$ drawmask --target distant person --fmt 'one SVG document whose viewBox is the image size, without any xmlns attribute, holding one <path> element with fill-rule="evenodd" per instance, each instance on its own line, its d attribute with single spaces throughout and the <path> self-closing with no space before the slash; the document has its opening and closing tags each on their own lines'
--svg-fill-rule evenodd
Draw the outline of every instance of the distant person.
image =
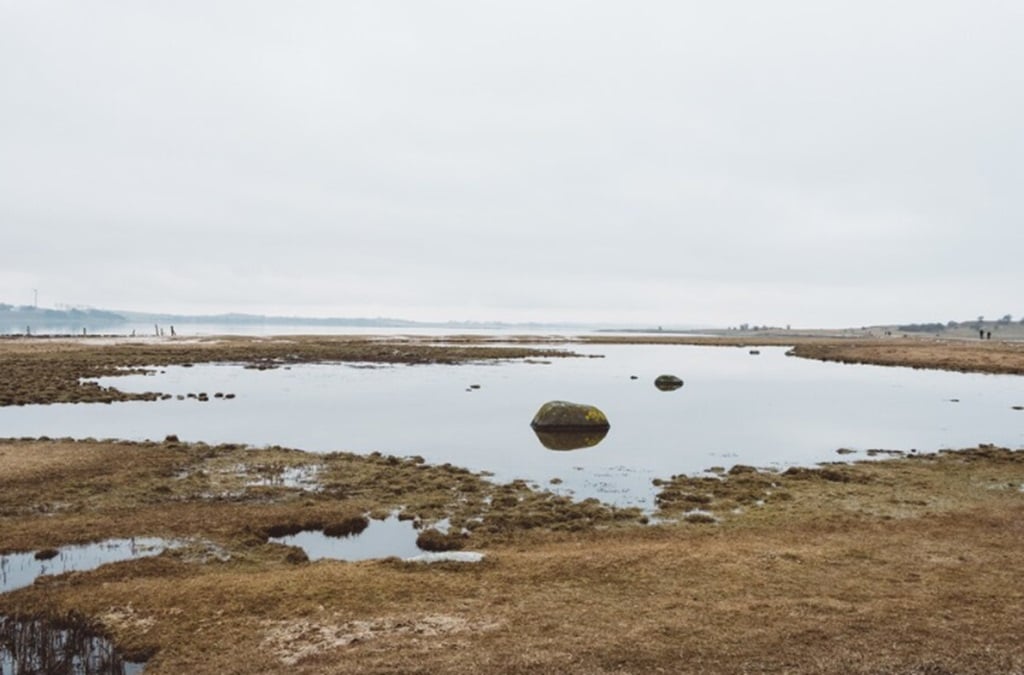
<svg viewBox="0 0 1024 675">
<path fill-rule="evenodd" d="M 983 329 L 979 329 L 979 339 L 985 340 L 984 330 Z"/>
<path fill-rule="evenodd" d="M 991 340 L 992 335 L 991 331 L 987 331 L 986 335 L 986 339 L 989 340 Z"/>
</svg>

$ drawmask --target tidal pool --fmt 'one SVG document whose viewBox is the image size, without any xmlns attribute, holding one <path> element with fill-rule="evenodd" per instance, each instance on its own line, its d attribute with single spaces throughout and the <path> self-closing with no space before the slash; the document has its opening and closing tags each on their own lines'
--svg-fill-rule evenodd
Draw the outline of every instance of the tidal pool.
<svg viewBox="0 0 1024 675">
<path fill-rule="evenodd" d="M 580 498 L 595 497 L 610 503 L 653 508 L 652 478 L 739 464 L 781 467 L 864 457 L 868 448 L 929 451 L 991 443 L 1016 448 L 1024 446 L 1024 415 L 1012 406 L 1024 404 L 1024 378 L 819 362 L 785 356 L 785 348 L 761 348 L 756 356 L 745 348 L 658 345 L 569 345 L 565 347 L 594 358 L 552 359 L 549 363 L 513 362 L 443 366 L 432 365 L 361 367 L 357 364 L 306 364 L 262 372 L 228 364 L 167 368 L 160 373 L 102 379 L 101 384 L 129 391 L 162 391 L 176 396 L 166 401 L 0 408 L 0 429 L 5 436 L 60 436 L 159 440 L 172 433 L 184 441 L 241 442 L 256 446 L 279 445 L 314 451 L 383 452 L 492 472 L 499 481 L 521 478 Z M 544 402 L 557 399 L 594 404 L 607 414 L 612 428 L 599 442 L 570 450 L 549 450 L 530 429 L 531 418 Z M 686 385 L 671 391 L 660 391 L 653 382 L 661 374 L 677 375 Z M 206 403 L 186 396 L 203 392 L 210 397 Z M 234 399 L 214 398 L 216 392 L 236 394 Z M 838 457 L 839 447 L 859 452 Z"/>
</svg>

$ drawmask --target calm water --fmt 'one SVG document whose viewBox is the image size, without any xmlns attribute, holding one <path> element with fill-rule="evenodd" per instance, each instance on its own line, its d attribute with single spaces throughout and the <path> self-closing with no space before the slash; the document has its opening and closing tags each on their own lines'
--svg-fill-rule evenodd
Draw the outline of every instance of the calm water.
<svg viewBox="0 0 1024 675">
<path fill-rule="evenodd" d="M 57 555 L 45 560 L 37 560 L 34 552 L 15 553 L 0 555 L 0 593 L 9 591 L 31 585 L 40 576 L 61 574 L 74 571 L 86 571 L 95 569 L 104 564 L 158 555 L 175 543 L 156 538 L 133 538 L 131 539 L 113 539 L 85 545 L 67 546 L 57 549 Z"/>
<path fill-rule="evenodd" d="M 928 451 L 990 442 L 1015 448 L 1024 447 L 1024 413 L 1011 408 L 1024 403 L 1024 378 L 823 363 L 784 356 L 784 348 L 762 348 L 756 357 L 739 348 L 616 345 L 570 348 L 606 358 L 557 359 L 548 364 L 513 363 L 442 366 L 357 367 L 350 365 L 306 365 L 261 372 L 229 364 L 170 368 L 161 374 L 106 379 L 101 383 L 132 391 L 156 390 L 178 395 L 206 392 L 212 400 L 0 408 L 0 435 L 153 439 L 176 433 L 182 440 L 291 446 L 314 451 L 341 450 L 423 456 L 429 461 L 494 472 L 498 481 L 521 477 L 546 486 L 554 477 L 563 481 L 557 489 L 621 504 L 652 505 L 651 479 L 741 463 L 775 467 L 839 459 L 836 448 Z M 539 406 L 552 398 L 591 403 L 605 411 L 613 427 L 597 446 L 573 451 L 551 451 L 541 445 L 528 424 Z M 652 383 L 663 372 L 680 376 L 686 385 L 677 391 L 661 392 Z M 212 398 L 216 392 L 237 394 L 232 401 Z"/>
</svg>

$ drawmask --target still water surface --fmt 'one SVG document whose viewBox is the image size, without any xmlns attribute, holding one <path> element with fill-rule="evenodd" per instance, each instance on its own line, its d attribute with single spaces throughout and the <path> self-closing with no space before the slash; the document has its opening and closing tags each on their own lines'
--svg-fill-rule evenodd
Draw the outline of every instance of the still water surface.
<svg viewBox="0 0 1024 675">
<path fill-rule="evenodd" d="M 544 486 L 557 477 L 559 490 L 621 504 L 654 505 L 651 479 L 741 463 L 773 467 L 837 460 L 836 448 L 930 451 L 989 443 L 1024 448 L 1024 412 L 1011 409 L 1024 402 L 1024 378 L 826 363 L 787 357 L 783 348 L 761 348 L 758 356 L 739 348 L 656 345 L 572 346 L 571 350 L 604 358 L 566 358 L 544 363 L 509 362 L 452 366 L 367 366 L 311 364 L 266 371 L 249 370 L 236 365 L 173 367 L 155 375 L 107 378 L 101 384 L 129 391 L 159 391 L 179 395 L 206 392 L 212 399 L 0 408 L 0 435 L 153 439 L 176 433 L 183 441 L 242 442 L 256 446 L 279 445 L 318 451 L 385 452 L 494 472 L 497 481 L 524 478 Z M 571 451 L 552 451 L 542 446 L 528 424 L 541 403 L 554 399 L 591 403 L 605 411 L 612 425 L 609 433 L 597 446 Z M 677 374 L 686 384 L 676 391 L 659 391 L 652 382 L 661 373 Z M 231 401 L 212 397 L 216 392 L 237 394 Z"/>
</svg>

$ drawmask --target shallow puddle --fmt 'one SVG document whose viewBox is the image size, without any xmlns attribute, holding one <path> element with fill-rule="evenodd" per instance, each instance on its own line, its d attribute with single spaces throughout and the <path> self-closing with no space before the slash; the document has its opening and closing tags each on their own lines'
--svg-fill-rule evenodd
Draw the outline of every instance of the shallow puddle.
<svg viewBox="0 0 1024 675">
<path fill-rule="evenodd" d="M 369 526 L 357 534 L 337 537 L 327 535 L 322 531 L 305 531 L 292 535 L 269 538 L 270 542 L 303 548 L 310 561 L 326 559 L 354 561 L 395 557 L 412 562 L 478 562 L 483 559 L 483 554 L 470 552 L 448 552 L 428 553 L 418 547 L 416 541 L 419 533 L 411 520 L 400 520 L 395 514 L 384 520 L 371 520 Z M 440 531 L 447 531 L 446 521 L 433 525 Z"/>
<path fill-rule="evenodd" d="M 85 624 L 71 621 L 61 625 L 39 620 L 19 620 L 0 616 L 0 674 L 5 675 L 21 675 L 31 673 L 43 673 L 55 675 L 132 675 L 143 672 L 144 664 L 125 660 L 118 654 L 109 641 L 92 633 Z"/>
<path fill-rule="evenodd" d="M 418 533 L 411 520 L 400 521 L 397 516 L 392 516 L 382 521 L 371 520 L 369 526 L 360 533 L 346 536 L 334 537 L 325 535 L 323 531 L 305 531 L 292 535 L 270 538 L 271 542 L 300 547 L 311 561 L 329 559 L 355 561 L 395 556 L 405 558 L 423 553 L 415 544 Z"/>
<path fill-rule="evenodd" d="M 94 569 L 104 564 L 157 555 L 178 544 L 159 538 L 134 538 L 130 539 L 112 539 L 97 543 L 30 552 L 0 555 L 0 592 L 6 592 L 31 585 L 39 576 L 61 574 L 74 571 L 86 571 Z"/>
</svg>

